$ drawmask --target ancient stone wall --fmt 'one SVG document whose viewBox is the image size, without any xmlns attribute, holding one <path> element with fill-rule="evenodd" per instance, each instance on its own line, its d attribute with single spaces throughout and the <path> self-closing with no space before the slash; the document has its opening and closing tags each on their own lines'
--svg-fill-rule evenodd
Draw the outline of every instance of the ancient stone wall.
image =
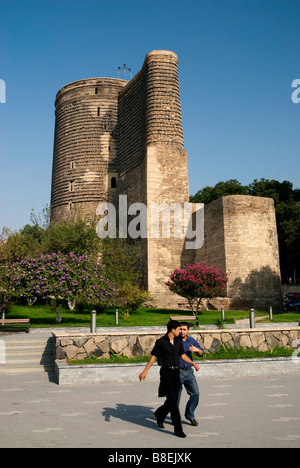
<svg viewBox="0 0 300 468">
<path fill-rule="evenodd" d="M 144 65 L 146 76 L 146 100 L 147 104 L 146 125 L 146 144 L 149 146 L 158 143 L 164 143 L 178 145 L 183 147 L 183 135 L 181 111 L 179 82 L 178 71 L 178 59 L 175 53 L 168 51 L 157 50 L 147 54 Z"/>
<path fill-rule="evenodd" d="M 226 262 L 225 237 L 224 223 L 223 199 L 220 199 L 209 204 L 205 206 L 204 231 L 204 244 L 202 248 L 194 252 L 195 256 L 194 259 L 195 263 L 201 263 L 205 262 L 209 265 L 213 265 L 217 267 L 227 268 Z M 224 294 L 226 297 L 226 290 Z"/>
<path fill-rule="evenodd" d="M 111 182 L 111 177 L 117 173 L 118 129 L 117 122 L 118 100 L 119 91 L 126 85 L 127 81 L 105 78 L 96 78 L 77 81 L 64 87 L 58 92 L 56 100 L 56 117 L 51 200 L 52 220 L 56 222 L 66 219 L 76 208 L 80 207 L 84 216 L 88 218 L 95 216 L 97 207 L 100 202 L 107 201 Z"/>
<path fill-rule="evenodd" d="M 273 199 L 237 195 L 225 197 L 210 204 L 205 207 L 205 240 L 204 247 L 196 252 L 195 259 L 196 263 L 206 262 L 226 269 L 229 273 L 229 281 L 224 294 L 225 298 L 209 301 L 218 308 L 222 306 L 226 308 L 248 308 L 253 306 L 258 308 L 277 307 L 281 307 L 281 280 L 279 260 L 279 250 L 274 203 Z"/>
<path fill-rule="evenodd" d="M 145 288 L 150 291 L 155 305 L 160 307 L 187 308 L 186 303 L 183 299 L 171 294 L 164 284 L 173 270 L 193 262 L 203 262 L 223 267 L 230 272 L 230 279 L 223 298 L 210 302 L 215 307 L 233 308 L 278 306 L 281 298 L 278 240 L 274 206 L 273 200 L 258 197 L 238 196 L 226 197 L 216 201 L 205 207 L 205 239 L 203 247 L 195 251 L 185 249 L 185 239 L 174 236 L 173 222 L 174 216 L 171 209 L 170 234 L 164 232 L 163 219 L 157 220 L 159 237 L 153 236 L 151 230 L 154 225 L 151 210 L 153 204 L 171 206 L 177 203 L 183 207 L 189 200 L 187 157 L 183 137 L 177 55 L 171 51 L 157 50 L 148 53 L 140 71 L 130 82 L 108 78 L 96 78 L 78 81 L 65 86 L 58 92 L 56 100 L 56 118 L 51 205 L 53 221 L 62 221 L 80 208 L 82 215 L 88 219 L 94 217 L 99 203 L 110 200 L 118 208 L 119 195 L 127 195 L 127 207 L 135 203 L 142 203 L 148 208 L 148 236 L 141 240 L 142 259 L 141 264 Z"/>
<path fill-rule="evenodd" d="M 142 70 L 123 88 L 119 95 L 118 114 L 120 140 L 118 154 L 118 168 L 120 177 L 141 164 L 145 154 L 145 120 L 146 112 L 144 84 L 145 78 L 144 70 Z"/>
<path fill-rule="evenodd" d="M 143 258 L 145 286 L 152 294 L 157 303 L 161 301 L 166 302 L 166 295 L 171 302 L 175 298 L 166 290 L 165 283 L 171 271 L 180 265 L 184 239 L 174 239 L 174 231 L 167 240 L 160 229 L 160 239 L 153 239 L 151 235 L 151 205 L 165 203 L 171 206 L 174 202 L 183 204 L 189 200 L 187 160 L 187 154 L 183 147 L 183 136 L 178 73 L 178 59 L 175 53 L 167 51 L 153 51 L 147 54 L 142 70 L 120 91 L 118 119 L 120 131 L 120 140 L 118 156 L 119 172 L 119 183 L 118 194 L 126 194 L 128 198 L 128 204 L 139 202 L 145 204 L 148 209 L 148 238 L 143 241 Z"/>
<path fill-rule="evenodd" d="M 232 298 L 233 307 L 247 306 L 262 307 L 281 306 L 281 276 L 280 272 L 278 239 L 274 203 L 273 199 L 247 196 L 233 196 L 223 198 L 223 207 L 225 242 L 226 264 L 227 269 L 231 272 L 228 287 L 228 297 Z"/>
<path fill-rule="evenodd" d="M 155 344 L 156 340 L 165 335 L 160 332 L 128 332 L 124 333 L 113 332 L 108 334 L 64 335 L 58 333 L 54 334 L 55 354 L 55 359 L 60 359 L 79 360 L 94 356 L 98 358 L 109 358 L 111 353 L 118 355 L 123 355 L 128 357 L 141 356 L 149 356 Z M 202 346 L 206 353 L 215 353 L 222 347 L 227 349 L 234 348 L 240 348 L 257 350 L 263 352 L 269 351 L 279 347 L 293 348 L 293 343 L 300 339 L 300 331 L 299 327 L 293 327 L 280 329 L 264 328 L 237 330 L 217 330 L 193 331 L 191 334 L 198 342 Z"/>
</svg>

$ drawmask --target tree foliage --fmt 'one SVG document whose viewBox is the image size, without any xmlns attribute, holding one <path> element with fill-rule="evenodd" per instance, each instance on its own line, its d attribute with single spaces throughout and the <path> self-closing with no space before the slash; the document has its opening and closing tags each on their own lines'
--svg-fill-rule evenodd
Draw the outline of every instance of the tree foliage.
<svg viewBox="0 0 300 468">
<path fill-rule="evenodd" d="M 24 275 L 30 259 L 33 263 L 29 266 L 38 265 L 37 275 L 43 273 L 57 279 L 51 285 L 51 297 L 58 297 L 62 300 L 72 302 L 76 299 L 76 307 L 77 311 L 83 310 L 84 306 L 90 303 L 89 298 L 83 293 L 85 289 L 79 285 L 83 280 L 76 271 L 71 273 L 77 277 L 78 288 L 76 290 L 74 282 L 67 288 L 64 263 L 60 265 L 60 269 L 54 271 L 50 267 L 52 263 L 66 262 L 67 257 L 69 265 L 71 259 L 78 258 L 81 265 L 92 257 L 99 267 L 100 263 L 105 270 L 105 275 L 115 286 L 116 291 L 115 304 L 132 312 L 142 303 L 149 299 L 149 294 L 143 290 L 140 263 L 140 248 L 137 243 L 129 243 L 124 239 L 99 239 L 96 232 L 97 219 L 87 222 L 78 213 L 61 223 L 50 223 L 48 217 L 48 211 L 44 209 L 44 213 L 40 216 L 31 215 L 31 223 L 17 232 L 12 232 L 8 229 L 3 230 L 0 240 L 0 265 L 12 266 L 16 268 L 22 266 Z M 46 286 L 40 283 L 37 276 L 36 281 L 30 286 L 26 281 L 26 292 L 22 286 L 25 280 L 18 285 L 18 290 L 23 292 L 23 296 L 28 298 L 45 297 L 46 291 L 42 295 L 39 286 Z M 99 311 L 108 304 L 100 298 L 95 306 Z M 8 291 L 4 279 L 0 277 L 0 289 Z M 43 261 L 49 266 L 41 270 Z M 56 286 L 61 284 L 61 290 L 54 290 Z M 8 295 L 6 294 L 5 304 L 9 303 Z M 53 260 L 48 264 L 49 255 Z M 80 271 L 89 270 L 87 266 Z M 62 289 L 63 285 L 66 289 Z"/>
<path fill-rule="evenodd" d="M 125 239 L 113 239 L 107 238 L 102 240 L 101 249 L 101 258 L 107 269 L 108 275 L 116 286 L 116 304 L 122 309 L 124 314 L 134 313 L 138 307 L 145 302 L 150 299 L 150 294 L 142 287 L 141 248 L 140 243 L 134 242 L 129 242 Z"/>
<path fill-rule="evenodd" d="M 203 299 L 210 299 L 219 296 L 224 290 L 228 281 L 228 276 L 224 270 L 207 264 L 192 264 L 181 269 L 177 269 L 170 275 L 170 279 L 166 284 L 171 291 L 187 299 L 194 315 L 198 316 L 198 312 Z"/>
<path fill-rule="evenodd" d="M 222 197 L 230 195 L 247 195 L 271 198 L 275 201 L 275 205 L 279 243 L 281 270 L 282 278 L 284 282 L 288 282 L 296 270 L 299 278 L 300 271 L 300 189 L 294 189 L 292 183 L 288 181 L 279 182 L 275 180 L 259 179 L 245 187 L 236 180 L 230 180 L 226 182 L 220 182 L 214 187 L 205 187 L 191 197 L 191 202 L 208 204 Z"/>
<path fill-rule="evenodd" d="M 92 256 L 101 250 L 101 241 L 98 237 L 96 231 L 96 219 L 88 223 L 81 217 L 80 213 L 60 223 L 51 223 L 47 221 L 47 210 L 44 213 L 45 218 L 35 216 L 32 212 L 31 217 L 31 224 L 27 224 L 23 228 L 16 232 L 12 232 L 7 228 L 3 229 L 0 239 L 0 263 L 4 263 L 9 264 L 13 262 L 18 261 L 25 257 L 34 257 L 37 251 L 41 254 L 58 253 L 67 254 L 71 252 L 78 255 L 85 253 Z"/>
<path fill-rule="evenodd" d="M 18 297 L 33 298 L 41 298 L 46 299 L 51 298 L 56 300 L 57 308 L 60 301 L 74 300 L 82 304 L 107 306 L 115 303 L 115 286 L 106 275 L 105 267 L 101 262 L 86 255 L 77 256 L 71 253 L 65 255 L 53 253 L 51 254 L 43 255 L 33 258 L 25 258 L 6 267 L 6 277 L 10 280 L 7 292 Z"/>
</svg>

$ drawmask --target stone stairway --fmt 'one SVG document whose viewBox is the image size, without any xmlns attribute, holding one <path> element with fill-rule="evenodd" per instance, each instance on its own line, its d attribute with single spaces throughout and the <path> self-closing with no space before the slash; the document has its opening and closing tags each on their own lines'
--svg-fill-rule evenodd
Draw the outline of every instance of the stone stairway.
<svg viewBox="0 0 300 468">
<path fill-rule="evenodd" d="M 0 339 L 2 351 L 0 363 L 0 374 L 7 373 L 43 372 L 50 372 L 54 370 L 53 344 L 52 337 L 46 336 L 37 336 L 25 334 L 14 334 L 9 336 L 1 335 Z"/>
</svg>

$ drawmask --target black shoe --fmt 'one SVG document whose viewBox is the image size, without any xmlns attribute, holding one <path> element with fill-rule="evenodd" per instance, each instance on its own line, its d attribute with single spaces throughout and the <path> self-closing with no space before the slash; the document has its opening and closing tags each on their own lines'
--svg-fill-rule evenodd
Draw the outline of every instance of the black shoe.
<svg viewBox="0 0 300 468">
<path fill-rule="evenodd" d="M 154 414 L 157 420 L 157 426 L 162 429 L 163 429 L 165 428 L 163 422 L 164 421 L 159 420 L 157 415 L 155 412 Z"/>
<path fill-rule="evenodd" d="M 198 426 L 198 422 L 194 419 L 185 418 L 189 421 L 190 421 L 191 425 L 194 426 Z"/>
<path fill-rule="evenodd" d="M 162 421 L 159 421 L 157 418 L 157 425 L 159 428 L 164 429 L 165 427 Z"/>
<path fill-rule="evenodd" d="M 175 436 L 179 437 L 180 438 L 185 438 L 187 437 L 185 433 L 182 431 L 175 431 Z"/>
</svg>

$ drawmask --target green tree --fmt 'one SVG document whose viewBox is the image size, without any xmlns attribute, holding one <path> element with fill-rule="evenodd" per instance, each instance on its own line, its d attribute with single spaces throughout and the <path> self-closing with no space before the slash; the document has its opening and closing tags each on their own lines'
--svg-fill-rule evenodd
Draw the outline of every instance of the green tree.
<svg viewBox="0 0 300 468">
<path fill-rule="evenodd" d="M 107 274 L 116 286 L 116 304 L 123 309 L 124 313 L 132 313 L 142 304 L 150 298 L 150 294 L 144 290 L 142 283 L 142 276 L 141 245 L 137 242 L 130 242 L 126 239 L 114 239 L 106 238 L 102 240 L 101 251 L 101 258 L 107 269 Z"/>
<path fill-rule="evenodd" d="M 165 284 L 169 289 L 180 296 L 186 298 L 194 315 L 197 316 L 203 299 L 210 299 L 221 295 L 225 288 L 228 281 L 228 275 L 221 268 L 217 268 L 211 265 L 203 264 L 192 264 L 180 269 L 176 269 L 170 276 L 170 280 Z"/>
<path fill-rule="evenodd" d="M 52 253 L 32 258 L 25 258 L 8 266 L 3 267 L 6 271 L 5 277 L 8 285 L 6 288 L 10 294 L 18 294 L 18 296 L 28 298 L 54 298 L 56 302 L 57 321 L 60 322 L 61 318 L 59 311 L 59 305 L 61 301 L 75 300 L 85 305 L 90 305 L 103 307 L 111 305 L 115 302 L 115 287 L 106 274 L 104 265 L 98 260 L 92 258 L 85 254 L 78 256 L 72 253 L 65 255 Z"/>
<path fill-rule="evenodd" d="M 83 252 L 90 255 L 97 255 L 101 248 L 101 241 L 97 235 L 96 230 L 96 220 L 89 221 L 89 224 L 79 214 L 60 223 L 51 223 L 44 232 L 42 244 L 41 248 L 43 253 L 59 252 L 65 254 L 72 252 L 76 254 L 82 254 Z"/>
<path fill-rule="evenodd" d="M 288 181 L 280 182 L 276 180 L 260 179 L 246 186 L 241 185 L 238 181 L 234 180 L 219 183 L 214 187 L 205 187 L 190 198 L 191 202 L 208 204 L 217 199 L 229 195 L 250 195 L 254 196 L 271 198 L 275 201 L 276 218 L 277 222 L 280 256 L 281 275 L 284 282 L 288 282 L 290 278 L 293 278 L 295 270 L 300 277 L 300 219 L 299 215 L 300 209 L 300 189 L 294 189 L 292 183 Z"/>
<path fill-rule="evenodd" d="M 98 237 L 96 231 L 96 219 L 88 223 L 81 217 L 80 213 L 73 217 L 68 219 L 61 223 L 49 223 L 45 217 L 48 211 L 45 211 L 43 216 L 38 216 L 31 215 L 31 220 L 32 224 L 28 224 L 23 228 L 16 232 L 11 232 L 8 228 L 4 228 L 0 237 L 0 264 L 10 264 L 25 257 L 32 257 L 37 254 L 60 253 L 66 254 L 70 252 L 77 254 L 86 253 L 92 255 L 97 255 L 101 248 L 101 241 Z"/>
<path fill-rule="evenodd" d="M 190 203 L 201 203 L 208 204 L 222 197 L 230 195 L 249 195 L 249 189 L 247 186 L 243 186 L 241 183 L 234 179 L 224 182 L 220 182 L 213 187 L 208 187 L 210 186 L 205 187 L 197 192 L 196 195 L 190 197 Z"/>
<path fill-rule="evenodd" d="M 9 307 L 14 298 L 17 297 L 18 293 L 14 288 L 9 271 L 7 271 L 7 266 L 5 265 L 1 265 L 0 263 L 0 313 L 2 317 L 2 312 L 5 312 Z"/>
</svg>

